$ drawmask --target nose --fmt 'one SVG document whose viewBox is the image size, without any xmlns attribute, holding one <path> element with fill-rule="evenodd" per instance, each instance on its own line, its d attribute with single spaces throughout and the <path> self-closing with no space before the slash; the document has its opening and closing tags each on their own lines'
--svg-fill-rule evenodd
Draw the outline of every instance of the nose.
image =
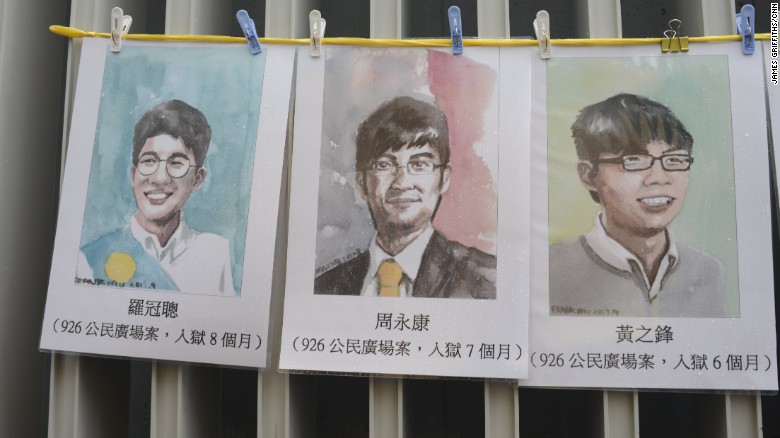
<svg viewBox="0 0 780 438">
<path fill-rule="evenodd" d="M 169 183 L 171 181 L 171 177 L 167 170 L 167 161 L 160 161 L 157 168 L 155 172 L 148 176 L 149 181 L 154 183 L 161 184 Z"/>
<path fill-rule="evenodd" d="M 664 170 L 660 159 L 656 159 L 653 163 L 650 168 L 646 170 L 645 179 L 644 177 L 645 184 L 649 185 L 654 184 L 667 184 L 671 182 L 671 177 L 668 171 Z"/>
<path fill-rule="evenodd" d="M 398 165 L 393 176 L 393 182 L 392 186 L 396 188 L 408 188 L 414 185 L 409 181 L 411 181 L 407 166 L 402 166 Z"/>
</svg>

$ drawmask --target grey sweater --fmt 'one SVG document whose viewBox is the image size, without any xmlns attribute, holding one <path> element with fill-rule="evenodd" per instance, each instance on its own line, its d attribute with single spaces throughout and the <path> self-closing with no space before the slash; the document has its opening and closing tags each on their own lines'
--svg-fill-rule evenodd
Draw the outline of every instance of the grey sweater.
<svg viewBox="0 0 780 438">
<path fill-rule="evenodd" d="M 583 235 L 576 240 L 552 245 L 549 254 L 550 315 L 587 316 L 653 316 L 676 317 L 725 317 L 724 269 L 720 261 L 705 253 L 677 242 L 679 258 L 663 279 L 660 292 L 653 300 L 649 299 L 648 290 L 638 266 L 632 261 L 632 272 L 622 271 L 610 265 L 600 258 L 588 244 Z"/>
</svg>

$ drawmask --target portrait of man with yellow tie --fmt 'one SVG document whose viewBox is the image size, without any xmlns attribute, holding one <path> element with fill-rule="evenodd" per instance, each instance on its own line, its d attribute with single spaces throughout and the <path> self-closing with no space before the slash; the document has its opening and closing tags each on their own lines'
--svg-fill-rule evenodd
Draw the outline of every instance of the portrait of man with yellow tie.
<svg viewBox="0 0 780 438">
<path fill-rule="evenodd" d="M 357 191 L 368 206 L 375 234 L 366 249 L 322 272 L 315 279 L 314 294 L 363 296 L 496 299 L 496 256 L 451 240 L 433 226 L 433 222 L 443 194 L 448 190 L 453 173 L 450 162 L 449 130 L 446 116 L 437 105 L 412 97 L 400 96 L 385 102 L 359 124 L 356 137 L 355 180 Z"/>
</svg>

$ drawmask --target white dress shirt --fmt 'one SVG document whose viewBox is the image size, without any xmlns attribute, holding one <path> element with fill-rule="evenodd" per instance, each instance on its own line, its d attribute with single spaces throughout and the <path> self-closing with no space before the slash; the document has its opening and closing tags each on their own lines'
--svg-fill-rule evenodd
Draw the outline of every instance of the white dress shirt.
<svg viewBox="0 0 780 438">
<path fill-rule="evenodd" d="M 129 227 L 132 235 L 142 246 L 147 253 L 159 262 L 163 270 L 181 292 L 197 294 L 236 296 L 233 283 L 229 245 L 228 240 L 215 234 L 196 231 L 188 226 L 182 213 L 179 225 L 165 246 L 161 245 L 157 236 L 145 230 L 138 222 L 134 216 L 130 219 Z M 80 278 L 93 278 L 86 256 L 80 251 L 77 273 Z"/>
</svg>

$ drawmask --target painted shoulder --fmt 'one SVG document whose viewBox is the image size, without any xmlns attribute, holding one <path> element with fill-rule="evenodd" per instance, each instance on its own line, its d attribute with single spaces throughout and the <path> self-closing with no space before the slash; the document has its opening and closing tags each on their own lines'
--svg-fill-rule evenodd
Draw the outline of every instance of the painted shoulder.
<svg viewBox="0 0 780 438">
<path fill-rule="evenodd" d="M 317 276 L 314 282 L 314 293 L 328 295 L 359 295 L 362 287 L 363 281 L 368 270 L 369 258 L 368 250 L 360 253 L 355 257 L 349 260 L 343 262 Z"/>
</svg>

